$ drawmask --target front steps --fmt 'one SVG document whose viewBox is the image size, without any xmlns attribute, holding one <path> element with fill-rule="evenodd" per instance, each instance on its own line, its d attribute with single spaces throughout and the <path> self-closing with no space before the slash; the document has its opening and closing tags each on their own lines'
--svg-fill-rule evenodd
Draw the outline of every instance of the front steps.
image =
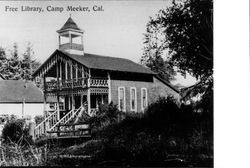
<svg viewBox="0 0 250 168">
<path fill-rule="evenodd" d="M 86 113 L 86 107 L 83 106 L 77 109 L 73 109 L 70 111 L 63 117 L 59 120 L 58 121 L 59 111 L 55 111 L 50 115 L 44 119 L 41 123 L 36 126 L 34 130 L 34 139 L 36 140 L 48 137 L 48 136 L 56 136 L 56 134 L 51 134 L 49 135 L 48 132 L 55 131 L 57 130 L 55 130 L 59 125 L 63 125 L 68 123 L 73 120 L 75 120 L 75 122 L 78 118 L 80 116 L 84 113 Z"/>
</svg>

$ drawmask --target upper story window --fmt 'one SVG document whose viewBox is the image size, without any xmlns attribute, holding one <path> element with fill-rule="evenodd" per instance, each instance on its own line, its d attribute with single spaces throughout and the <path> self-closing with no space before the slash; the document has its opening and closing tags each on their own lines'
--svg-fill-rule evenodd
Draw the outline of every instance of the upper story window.
<svg viewBox="0 0 250 168">
<path fill-rule="evenodd" d="M 147 100 L 147 89 L 145 88 L 141 88 L 141 107 L 142 111 L 146 109 L 144 108 L 146 108 L 148 103 Z"/>
<path fill-rule="evenodd" d="M 120 111 L 124 111 L 125 113 L 126 109 L 125 96 L 125 87 L 118 87 L 118 108 Z"/>
<path fill-rule="evenodd" d="M 137 111 L 137 103 L 136 88 L 135 87 L 131 87 L 130 90 L 130 103 L 131 111 Z"/>
</svg>

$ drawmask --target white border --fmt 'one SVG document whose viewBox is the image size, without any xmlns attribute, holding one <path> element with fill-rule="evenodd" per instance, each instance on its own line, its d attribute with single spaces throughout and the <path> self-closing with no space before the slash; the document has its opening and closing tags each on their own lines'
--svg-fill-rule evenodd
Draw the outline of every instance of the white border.
<svg viewBox="0 0 250 168">
<path fill-rule="evenodd" d="M 249 62 L 249 0 L 243 0 L 239 3 L 232 1 L 214 1 L 214 154 L 215 168 L 250 168 L 250 112 L 249 108 L 250 102 L 250 86 L 249 79 L 250 75 Z"/>
</svg>

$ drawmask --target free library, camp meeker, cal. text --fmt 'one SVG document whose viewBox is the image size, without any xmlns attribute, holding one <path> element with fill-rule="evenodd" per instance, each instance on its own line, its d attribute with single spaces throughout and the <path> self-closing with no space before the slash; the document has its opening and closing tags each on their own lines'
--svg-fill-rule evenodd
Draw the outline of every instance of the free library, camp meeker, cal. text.
<svg viewBox="0 0 250 168">
<path fill-rule="evenodd" d="M 7 5 L 4 7 L 4 11 L 7 12 L 36 12 L 41 13 L 45 11 L 52 12 L 60 12 L 60 13 L 64 11 L 75 12 L 89 12 L 93 11 L 96 12 L 100 11 L 104 11 L 104 9 L 102 5 L 84 6 L 73 6 L 69 5 L 65 7 L 61 6 L 62 7 L 57 6 L 53 6 L 49 5 L 45 7 L 33 6 L 26 6 L 28 5 L 22 6 L 13 6 Z"/>
</svg>

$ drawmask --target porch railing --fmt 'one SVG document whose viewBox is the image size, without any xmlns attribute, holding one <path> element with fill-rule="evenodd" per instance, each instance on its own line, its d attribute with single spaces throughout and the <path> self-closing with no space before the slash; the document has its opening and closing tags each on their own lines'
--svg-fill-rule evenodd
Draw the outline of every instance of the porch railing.
<svg viewBox="0 0 250 168">
<path fill-rule="evenodd" d="M 35 127 L 34 132 L 35 138 L 40 138 L 38 137 L 46 136 L 46 131 L 49 130 L 52 126 L 58 122 L 58 115 L 59 111 L 57 110 L 55 111 L 44 119 L 44 120 Z"/>
<path fill-rule="evenodd" d="M 46 82 L 46 91 L 60 90 L 63 89 L 81 88 L 87 87 L 89 82 L 89 86 L 92 87 L 108 87 L 108 80 L 105 78 L 89 78 L 91 79 L 85 78 L 77 78 L 79 79 L 62 80 L 56 81 L 52 81 Z"/>
<path fill-rule="evenodd" d="M 95 87 L 108 87 L 108 80 L 104 78 L 90 78 L 90 86 Z"/>
<path fill-rule="evenodd" d="M 77 109 L 73 109 L 69 112 L 62 118 L 49 129 L 48 131 L 50 131 L 54 130 L 54 128 L 60 124 L 66 124 L 72 119 L 76 116 L 83 110 L 86 108 L 81 107 Z"/>
</svg>

